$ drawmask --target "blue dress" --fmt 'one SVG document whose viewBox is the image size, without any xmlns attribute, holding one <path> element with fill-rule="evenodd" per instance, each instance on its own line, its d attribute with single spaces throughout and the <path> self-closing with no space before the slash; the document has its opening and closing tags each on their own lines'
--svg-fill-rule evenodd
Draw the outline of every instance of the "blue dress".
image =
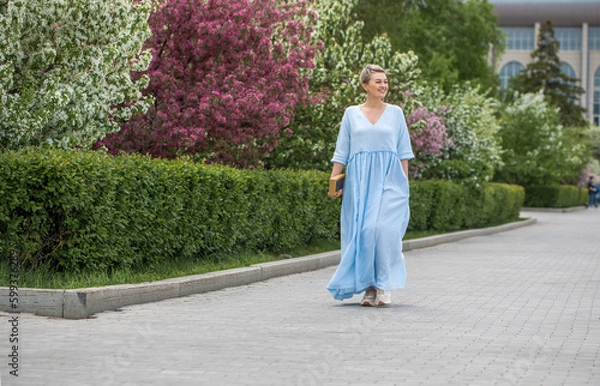
<svg viewBox="0 0 600 386">
<path fill-rule="evenodd" d="M 407 229 L 409 218 L 409 188 L 408 179 L 402 168 L 401 160 L 414 158 L 403 111 L 399 107 L 387 104 L 379 120 L 373 125 L 357 106 L 349 107 L 344 113 L 332 161 L 346 165 L 346 179 L 343 192 L 341 216 L 341 261 L 327 288 L 335 299 L 341 300 L 349 298 L 364 291 L 371 286 L 384 290 L 404 288 L 406 281 L 405 261 L 402 252 L 402 239 Z"/>
</svg>

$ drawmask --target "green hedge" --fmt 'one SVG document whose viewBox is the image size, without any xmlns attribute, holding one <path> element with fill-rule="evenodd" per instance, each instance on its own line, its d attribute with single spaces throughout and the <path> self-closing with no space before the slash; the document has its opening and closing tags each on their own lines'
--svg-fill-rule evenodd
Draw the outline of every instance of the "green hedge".
<svg viewBox="0 0 600 386">
<path fill-rule="evenodd" d="M 110 156 L 100 152 L 48 150 L 0 153 L 0 254 L 6 259 L 10 250 L 17 250 L 25 266 L 34 267 L 43 263 L 66 270 L 104 270 L 116 267 L 149 265 L 161 259 L 181 259 L 200 258 L 216 253 L 230 253 L 238 251 L 281 251 L 305 244 L 314 238 L 339 238 L 339 213 L 341 201 L 326 197 L 328 173 L 316 171 L 287 171 L 241 170 L 215 165 L 205 165 L 183 160 L 166 161 L 137 155 Z M 475 190 L 443 181 L 412 181 L 411 186 L 411 219 L 409 230 L 451 230 L 486 226 L 518 217 L 523 194 L 520 187 L 498 184 L 487 184 L 483 189 Z"/>
<path fill-rule="evenodd" d="M 320 172 L 254 171 L 199 164 L 180 160 L 168 161 L 133 155 L 114 157 L 98 152 L 40 150 L 28 152 L 12 152 L 0 154 L 0 251 L 5 256 L 10 249 L 18 250 L 24 263 L 33 266 L 45 262 L 71 270 L 95 269 L 151 263 L 159 259 L 199 257 L 219 252 L 226 253 L 244 250 L 283 250 L 309 242 L 311 238 L 335 238 L 338 234 L 339 200 L 330 200 L 326 195 L 325 173 Z"/>
<path fill-rule="evenodd" d="M 588 194 L 587 189 L 583 189 L 568 185 L 550 185 L 542 186 L 538 185 L 525 187 L 526 196 L 524 205 L 528 207 L 566 208 L 565 207 L 583 206 L 584 203 L 588 201 Z"/>
<path fill-rule="evenodd" d="M 523 188 L 519 186 L 495 183 L 486 183 L 483 188 L 475 189 L 445 181 L 437 180 L 411 182 L 411 221 L 408 229 L 413 231 L 434 230 L 444 231 L 477 228 L 501 223 L 518 218 L 525 194 Z"/>
</svg>

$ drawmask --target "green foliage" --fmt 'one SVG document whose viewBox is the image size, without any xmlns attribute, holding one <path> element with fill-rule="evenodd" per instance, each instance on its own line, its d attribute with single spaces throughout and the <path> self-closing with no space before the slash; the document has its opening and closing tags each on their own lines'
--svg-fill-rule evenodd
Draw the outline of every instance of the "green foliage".
<svg viewBox="0 0 600 386">
<path fill-rule="evenodd" d="M 420 59 L 423 76 L 428 82 L 441 85 L 446 91 L 450 91 L 455 84 L 468 81 L 481 86 L 486 90 L 499 84 L 497 76 L 487 60 L 490 46 L 496 51 L 494 57 L 498 57 L 503 45 L 503 34 L 498 26 L 497 17 L 493 11 L 493 5 L 484 0 L 430 0 L 424 1 L 402 0 L 360 0 L 357 10 L 358 17 L 365 22 L 364 35 L 366 40 L 384 33 L 389 37 L 394 50 L 402 52 L 413 50 Z"/>
<path fill-rule="evenodd" d="M 408 231 L 423 231 L 432 229 L 430 220 L 436 207 L 434 200 L 434 191 L 432 183 L 429 181 L 410 181 L 410 198 L 409 202 L 410 210 L 410 219 L 408 227 Z"/>
<path fill-rule="evenodd" d="M 512 89 L 521 93 L 536 93 L 541 89 L 552 105 L 560 109 L 560 119 L 562 124 L 567 127 L 587 126 L 587 122 L 583 114 L 586 110 L 576 102 L 584 92 L 583 88 L 577 85 L 578 79 L 572 78 L 562 72 L 561 62 L 558 56 L 559 42 L 555 37 L 552 23 L 549 19 L 540 29 L 538 39 L 538 45 L 535 51 L 531 54 L 533 61 L 527 65 L 525 71 L 511 79 L 510 84 Z"/>
<path fill-rule="evenodd" d="M 521 186 L 493 183 L 485 183 L 479 188 L 474 188 L 439 180 L 411 181 L 411 197 L 410 201 L 411 215 L 408 231 L 437 230 L 456 230 L 482 227 L 500 223 L 513 219 L 518 219 L 521 206 L 524 200 L 525 192 Z"/>
<path fill-rule="evenodd" d="M 587 143 L 581 140 L 581 133 L 575 129 L 564 130 L 560 123 L 559 110 L 546 102 L 542 90 L 536 94 L 530 94 L 516 95 L 513 102 L 506 108 L 502 115 L 500 133 L 504 152 L 502 157 L 504 165 L 496 174 L 496 180 L 523 186 L 557 184 L 564 180 L 575 179 L 590 159 L 590 151 Z"/>
<path fill-rule="evenodd" d="M 462 228 L 462 224 L 465 218 L 465 213 L 467 201 L 467 196 L 464 195 L 465 189 L 459 185 L 446 182 L 447 181 L 432 181 L 433 189 L 433 200 L 432 204 L 434 207 L 430 220 L 432 229 L 444 229 L 458 230 Z"/>
<path fill-rule="evenodd" d="M 567 185 L 537 185 L 533 186 L 526 186 L 525 190 L 526 193 L 524 205 L 528 207 L 564 208 L 568 207 L 581 206 L 588 200 L 588 193 L 587 189 L 579 188 Z"/>
<path fill-rule="evenodd" d="M 476 219 L 475 212 L 479 213 L 479 217 L 492 222 L 494 218 L 499 222 L 503 222 L 512 219 L 518 218 L 525 198 L 525 192 L 523 187 L 515 185 L 493 183 L 489 183 L 484 186 L 484 195 L 480 202 L 481 208 L 479 212 L 476 207 L 469 207 L 471 217 Z M 467 223 L 473 220 L 468 218 Z M 483 223 L 480 219 L 479 224 Z"/>
<path fill-rule="evenodd" d="M 562 143 L 563 153 L 558 155 L 564 155 L 563 168 L 564 172 L 559 182 L 564 185 L 577 185 L 581 184 L 581 178 L 586 172 L 587 166 L 593 159 L 594 150 L 593 133 L 593 125 L 588 121 L 588 126 L 563 128 Z"/>
<path fill-rule="evenodd" d="M 591 125 L 588 134 L 589 132 L 590 143 L 591 145 L 592 157 L 596 159 L 596 160 L 600 160 L 600 126 Z"/>
<path fill-rule="evenodd" d="M 441 157 L 436 157 L 431 162 L 422 158 L 418 160 L 434 166 L 419 177 L 447 179 L 476 186 L 490 180 L 494 170 L 500 166 L 499 126 L 496 116 L 498 102 L 482 94 L 480 86 L 473 87 L 468 83 L 452 87 L 448 93 L 435 86 L 425 87 L 418 82 L 421 70 L 417 68 L 418 58 L 410 51 L 403 55 L 395 50 L 389 35 L 374 35 L 363 41 L 363 22 L 357 19 L 375 14 L 382 17 L 402 15 L 384 11 L 391 7 L 401 7 L 403 2 L 381 2 L 377 12 L 368 12 L 364 7 L 366 3 L 355 0 L 334 1 L 330 0 L 319 0 L 316 5 L 319 16 L 315 37 L 324 41 L 324 50 L 317 59 L 316 68 L 312 71 L 310 88 L 312 104 L 303 108 L 297 109 L 295 121 L 291 124 L 292 135 L 282 140 L 267 162 L 269 167 L 328 170 L 331 166 L 329 161 L 333 153 L 343 110 L 350 105 L 362 103 L 364 97 L 359 85 L 359 72 L 366 63 L 373 62 L 389 69 L 390 90 L 386 102 L 402 105 L 406 116 L 422 105 L 444 119 L 451 145 L 445 148 Z M 357 8 L 359 15 L 352 13 Z M 453 161 L 446 166 L 448 160 Z"/>
<path fill-rule="evenodd" d="M 146 109 L 150 101 L 142 98 L 140 92 L 147 84 L 147 78 L 132 81 L 131 72 L 146 69 L 150 60 L 150 51 L 142 51 L 143 42 L 151 35 L 147 23 L 152 1 L 110 0 L 100 1 L 78 0 L 28 0 L 1 2 L 0 7 L 0 149 L 16 149 L 30 146 L 87 147 L 108 133 L 118 130 L 118 122 L 129 118 L 132 114 Z"/>
<path fill-rule="evenodd" d="M 481 161 L 476 159 L 472 159 L 468 161 L 448 159 L 440 162 L 433 167 L 424 171 L 422 175 L 424 179 L 439 179 L 475 187 L 479 186 L 484 182 L 492 175 L 493 171 L 490 165 L 488 165 Z"/>
<path fill-rule="evenodd" d="M 443 150 L 443 154 L 438 163 L 424 173 L 423 178 L 436 178 L 478 186 L 484 182 L 490 181 L 495 170 L 502 165 L 501 157 L 502 151 L 499 134 L 500 124 L 496 116 L 499 104 L 497 100 L 482 94 L 479 87 L 472 87 L 468 82 L 462 85 L 454 86 L 448 94 L 434 87 L 425 92 L 423 100 L 427 106 L 437 106 L 437 111 L 444 117 L 449 141 L 452 144 Z"/>
<path fill-rule="evenodd" d="M 122 269 L 158 266 L 166 261 L 182 261 L 206 259 L 212 256 L 256 251 L 279 252 L 306 244 L 315 239 L 334 239 L 339 237 L 340 201 L 326 197 L 328 173 L 316 171 L 284 171 L 242 170 L 221 166 L 200 164 L 185 160 L 164 160 L 135 155 L 114 157 L 98 152 L 43 149 L 0 153 L 0 256 L 6 259 L 10 250 L 18 251 L 24 267 L 70 272 L 94 271 L 109 272 Z M 412 181 L 410 231 L 462 229 L 489 225 L 518 217 L 523 188 L 498 184 L 486 184 L 479 190 L 443 181 Z"/>
<path fill-rule="evenodd" d="M 387 36 L 377 36 L 364 44 L 361 36 L 363 25 L 352 13 L 359 0 L 317 0 L 316 9 L 319 16 L 314 38 L 323 41 L 324 50 L 317 56 L 315 69 L 310 70 L 309 103 L 303 107 L 296 109 L 294 122 L 290 124 L 291 135 L 282 139 L 277 148 L 266 161 L 269 168 L 287 168 L 327 170 L 331 168 L 330 160 L 333 154 L 342 114 L 346 107 L 364 102 L 364 93 L 360 87 L 359 72 L 368 62 L 380 65 L 387 69 L 390 88 L 387 101 L 396 104 L 404 103 L 407 90 L 417 95 L 422 92 L 416 81 L 420 73 L 417 67 L 418 59 L 412 52 L 402 53 L 394 51 Z"/>
<path fill-rule="evenodd" d="M 147 265 L 160 260 L 200 258 L 211 254 L 261 250 L 278 251 L 305 244 L 313 238 L 335 238 L 338 233 L 339 209 L 340 201 L 327 198 L 327 174 L 322 172 L 254 171 L 199 164 L 184 160 L 168 161 L 139 156 L 114 157 L 98 152 L 38 150 L 0 153 L 0 254 L 5 255 L 12 249 L 19 251 L 24 265 L 32 267 L 46 264 L 61 270 L 103 270 L 122 267 Z"/>
</svg>

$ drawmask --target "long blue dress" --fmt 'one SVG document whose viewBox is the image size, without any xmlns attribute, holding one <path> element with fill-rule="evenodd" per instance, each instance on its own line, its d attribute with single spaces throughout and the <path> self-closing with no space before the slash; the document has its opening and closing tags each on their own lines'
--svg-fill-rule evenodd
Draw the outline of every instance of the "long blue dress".
<svg viewBox="0 0 600 386">
<path fill-rule="evenodd" d="M 409 190 L 408 179 L 402 168 L 401 160 L 414 158 L 403 111 L 399 107 L 387 104 L 379 120 L 373 125 L 357 106 L 349 107 L 344 113 L 332 161 L 346 165 L 346 179 L 344 188 L 341 215 L 341 261 L 327 288 L 335 299 L 341 300 L 349 298 L 364 291 L 371 286 L 384 290 L 404 288 L 406 281 L 405 261 L 402 251 L 402 239 L 407 229 L 409 218 Z"/>
</svg>

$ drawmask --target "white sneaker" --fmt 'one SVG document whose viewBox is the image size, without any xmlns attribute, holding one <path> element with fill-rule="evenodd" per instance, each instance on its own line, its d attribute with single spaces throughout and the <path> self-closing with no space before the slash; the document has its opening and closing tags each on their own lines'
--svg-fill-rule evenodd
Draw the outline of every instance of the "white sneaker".
<svg viewBox="0 0 600 386">
<path fill-rule="evenodd" d="M 361 302 L 361 306 L 365 306 L 369 307 L 377 305 L 376 304 L 376 298 L 377 292 L 375 288 L 371 287 L 369 287 L 365 292 L 363 298 Z"/>
<path fill-rule="evenodd" d="M 376 301 L 377 306 L 385 306 L 391 304 L 391 291 L 388 291 L 377 289 L 376 292 L 377 293 L 375 303 Z"/>
</svg>

